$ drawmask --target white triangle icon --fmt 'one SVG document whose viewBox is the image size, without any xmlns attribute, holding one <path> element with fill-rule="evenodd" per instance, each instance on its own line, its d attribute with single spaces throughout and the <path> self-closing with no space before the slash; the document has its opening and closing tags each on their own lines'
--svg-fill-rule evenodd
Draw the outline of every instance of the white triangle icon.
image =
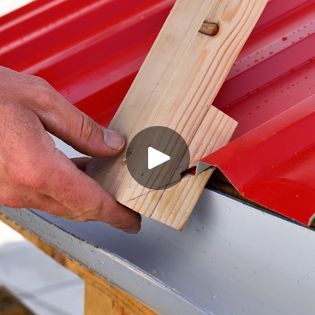
<svg viewBox="0 0 315 315">
<path fill-rule="evenodd" d="M 171 158 L 171 157 L 157 150 L 152 147 L 148 147 L 148 169 L 150 170 L 170 160 Z"/>
</svg>

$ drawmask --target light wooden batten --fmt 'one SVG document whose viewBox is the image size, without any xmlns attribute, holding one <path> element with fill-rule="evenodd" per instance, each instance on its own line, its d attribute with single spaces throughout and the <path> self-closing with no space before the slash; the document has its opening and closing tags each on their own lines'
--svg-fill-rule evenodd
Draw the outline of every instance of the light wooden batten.
<svg viewBox="0 0 315 315">
<path fill-rule="evenodd" d="M 249 36 L 268 1 L 261 0 L 178 0 L 124 100 L 109 127 L 125 135 L 128 143 L 139 132 L 148 127 L 155 126 L 165 126 L 178 132 L 185 140 L 189 147 L 190 155 L 190 167 L 194 167 L 202 158 L 228 143 L 237 125 L 233 119 L 211 105 L 219 91 L 239 53 Z M 129 174 L 125 161 L 126 151 L 117 158 L 96 158 L 88 165 L 88 173 L 92 176 L 121 203 L 142 214 L 178 229 L 183 228 L 213 171 L 209 169 L 196 176 L 187 174 L 175 186 L 161 190 L 150 190 L 138 184 Z M 139 161 L 143 161 L 143 157 L 139 157 Z"/>
</svg>

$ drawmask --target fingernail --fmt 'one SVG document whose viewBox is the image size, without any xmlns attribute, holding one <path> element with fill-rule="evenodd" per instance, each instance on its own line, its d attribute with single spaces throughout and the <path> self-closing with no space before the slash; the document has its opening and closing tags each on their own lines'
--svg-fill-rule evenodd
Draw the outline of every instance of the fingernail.
<svg viewBox="0 0 315 315">
<path fill-rule="evenodd" d="M 125 140 L 121 135 L 114 131 L 108 129 L 104 129 L 104 141 L 106 145 L 110 148 L 118 151 L 122 149 L 123 148 L 125 144 Z"/>
</svg>

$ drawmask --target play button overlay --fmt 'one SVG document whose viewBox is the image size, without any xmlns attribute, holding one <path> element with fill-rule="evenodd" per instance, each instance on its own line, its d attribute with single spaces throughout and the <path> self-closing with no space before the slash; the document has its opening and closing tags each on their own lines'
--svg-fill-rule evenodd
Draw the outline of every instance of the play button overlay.
<svg viewBox="0 0 315 315">
<path fill-rule="evenodd" d="M 151 147 L 149 147 L 148 150 L 148 169 L 151 170 L 156 167 L 170 160 L 171 158 L 171 157 Z"/>
<path fill-rule="evenodd" d="M 189 149 L 183 138 L 175 131 L 166 127 L 157 126 L 147 128 L 138 133 L 131 141 L 127 149 L 126 160 L 128 169 L 132 177 L 141 185 L 147 188 L 155 190 L 164 190 L 174 185 L 180 181 L 183 173 L 188 169 L 190 161 Z"/>
</svg>

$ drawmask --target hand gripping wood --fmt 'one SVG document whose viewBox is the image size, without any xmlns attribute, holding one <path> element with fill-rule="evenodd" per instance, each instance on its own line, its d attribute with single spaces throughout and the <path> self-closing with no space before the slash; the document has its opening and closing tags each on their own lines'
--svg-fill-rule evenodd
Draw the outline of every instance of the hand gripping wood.
<svg viewBox="0 0 315 315">
<path fill-rule="evenodd" d="M 190 155 L 190 167 L 194 166 L 205 156 L 225 145 L 230 139 L 237 125 L 235 121 L 211 105 L 228 74 L 240 51 L 249 36 L 268 1 L 261 0 L 178 0 L 175 5 L 128 93 L 111 123 L 109 127 L 125 135 L 128 144 L 136 134 L 147 127 L 156 126 L 165 126 L 177 131 L 185 140 L 189 147 Z M 118 158 L 94 158 L 88 167 L 88 174 L 93 177 L 121 203 L 138 212 L 177 229 L 183 228 L 213 171 L 210 169 L 198 175 L 187 174 L 175 186 L 161 190 L 150 190 L 138 184 L 129 173 L 125 163 L 126 149 Z"/>
</svg>

